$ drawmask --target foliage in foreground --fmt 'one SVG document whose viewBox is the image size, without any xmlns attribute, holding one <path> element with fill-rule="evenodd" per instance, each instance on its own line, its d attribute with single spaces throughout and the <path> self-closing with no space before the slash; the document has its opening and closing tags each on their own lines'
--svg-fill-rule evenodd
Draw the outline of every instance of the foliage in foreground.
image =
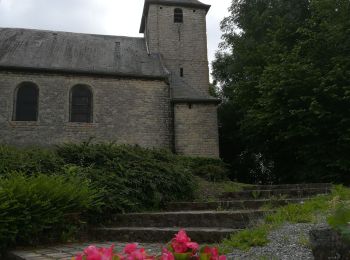
<svg viewBox="0 0 350 260">
<path fill-rule="evenodd" d="M 350 242 L 350 191 L 348 190 L 343 190 L 341 196 L 339 196 L 334 198 L 332 203 L 334 204 L 332 205 L 337 205 L 335 211 L 329 216 L 328 221 L 329 225 L 332 227 L 342 235 L 346 240 Z M 346 196 L 349 198 L 346 200 L 341 199 L 344 197 Z"/>
<path fill-rule="evenodd" d="M 193 176 L 197 175 L 209 181 L 221 181 L 227 179 L 227 169 L 225 164 L 220 160 L 201 158 L 192 158 L 175 155 L 166 150 L 146 149 L 138 146 L 120 145 L 109 143 L 93 143 L 89 141 L 81 144 L 67 144 L 59 146 L 54 149 L 32 148 L 17 148 L 0 145 L 0 176 L 5 176 L 13 171 L 18 171 L 28 176 L 38 173 L 50 175 L 76 176 L 89 181 L 100 193 L 105 203 L 104 212 L 106 217 L 114 213 L 157 209 L 166 202 L 178 200 L 191 200 L 194 196 L 194 192 L 198 186 Z"/>
<path fill-rule="evenodd" d="M 271 231 L 280 227 L 284 224 L 289 223 L 295 224 L 298 223 L 316 223 L 320 217 L 328 216 L 329 222 L 336 230 L 341 231 L 343 235 L 348 235 L 349 229 L 348 223 L 350 222 L 350 218 L 349 211 L 344 211 L 343 209 L 344 204 L 349 205 L 350 199 L 350 189 L 342 186 L 336 186 L 330 195 L 323 195 L 316 197 L 304 202 L 303 204 L 291 204 L 280 208 L 274 213 L 266 215 L 263 223 L 259 224 L 257 227 L 245 230 L 232 235 L 221 244 L 224 251 L 228 251 L 233 248 L 237 248 L 243 250 L 247 250 L 255 246 L 264 246 L 269 242 L 268 235 Z"/>
<path fill-rule="evenodd" d="M 233 165 L 234 173 L 232 177 L 244 182 L 267 182 L 271 181 L 288 183 L 313 182 L 325 182 L 350 183 L 350 104 L 350 0 L 234 0 L 230 9 L 231 15 L 222 21 L 223 39 L 222 51 L 217 54 L 213 67 L 213 76 L 222 89 L 221 94 L 226 101 L 219 110 L 219 118 L 221 126 L 221 144 L 223 157 Z"/>
<path fill-rule="evenodd" d="M 37 175 L 29 177 L 20 174 L 14 173 L 7 178 L 0 178 L 0 251 L 5 248 L 14 244 L 33 244 L 43 241 L 48 242 L 52 240 L 64 240 L 65 236 L 69 236 L 68 233 L 73 231 L 82 225 L 81 218 L 90 210 L 98 212 L 101 204 L 97 191 L 90 187 L 89 183 L 79 178 L 72 177 Z"/>
<path fill-rule="evenodd" d="M 135 146 L 85 142 L 81 144 L 64 144 L 53 149 L 35 148 L 17 148 L 0 145 L 0 244 L 5 247 L 14 243 L 34 244 L 44 235 L 48 242 L 54 234 L 68 238 L 73 237 L 74 229 L 80 225 L 70 225 L 65 221 L 74 215 L 75 222 L 80 223 L 83 219 L 81 214 L 85 215 L 90 224 L 97 223 L 108 219 L 112 214 L 124 212 L 147 210 L 157 210 L 166 202 L 178 200 L 189 200 L 193 198 L 198 185 L 195 180 L 194 173 L 203 176 L 205 168 L 215 167 L 221 175 L 218 179 L 224 179 L 225 165 L 219 160 L 181 157 L 164 150 L 147 149 Z M 95 202 L 99 207 L 90 208 Z M 20 175 L 12 174 L 19 171 Z"/>
</svg>

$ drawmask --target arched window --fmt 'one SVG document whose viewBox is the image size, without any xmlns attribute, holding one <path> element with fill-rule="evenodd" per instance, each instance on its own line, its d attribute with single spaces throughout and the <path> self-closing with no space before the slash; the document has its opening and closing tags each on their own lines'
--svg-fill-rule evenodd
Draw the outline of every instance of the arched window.
<svg viewBox="0 0 350 260">
<path fill-rule="evenodd" d="M 14 120 L 17 121 L 37 121 L 38 117 L 38 101 L 39 91 L 38 87 L 34 83 L 28 82 L 23 82 L 18 86 L 15 104 L 15 116 Z"/>
<path fill-rule="evenodd" d="M 178 8 L 174 9 L 174 23 L 183 23 L 183 10 L 181 8 Z"/>
<path fill-rule="evenodd" d="M 72 88 L 71 92 L 70 113 L 70 121 L 73 122 L 83 122 L 88 123 L 92 122 L 92 93 L 89 87 L 85 85 L 77 85 Z"/>
</svg>

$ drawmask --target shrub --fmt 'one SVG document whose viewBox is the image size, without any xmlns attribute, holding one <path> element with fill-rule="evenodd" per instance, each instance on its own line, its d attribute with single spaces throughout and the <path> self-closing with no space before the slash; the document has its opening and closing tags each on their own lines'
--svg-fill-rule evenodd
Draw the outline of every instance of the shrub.
<svg viewBox="0 0 350 260">
<path fill-rule="evenodd" d="M 341 203 L 341 204 L 337 206 L 337 208 L 333 214 L 328 218 L 328 222 L 332 228 L 336 230 L 338 232 L 349 242 L 350 242 L 350 205 L 348 200 L 347 203 Z"/>
<path fill-rule="evenodd" d="M 57 148 L 57 153 L 66 163 L 71 165 L 68 170 L 80 176 L 88 179 L 100 190 L 107 205 L 105 209 L 105 217 L 109 214 L 120 212 L 156 209 L 162 204 L 170 201 L 179 200 L 187 200 L 193 198 L 194 191 L 196 186 L 194 179 L 189 169 L 179 162 L 178 157 L 168 151 L 162 150 L 147 149 L 135 146 L 108 144 L 98 144 L 84 143 L 82 144 L 66 144 Z"/>
<path fill-rule="evenodd" d="M 3 249 L 13 244 L 35 244 L 45 237 L 45 242 L 52 240 L 59 239 L 62 234 L 81 224 L 75 216 L 84 214 L 91 210 L 98 211 L 101 204 L 96 191 L 92 189 L 87 182 L 75 177 L 68 178 L 61 176 L 47 176 L 42 174 L 35 176 L 27 177 L 22 174 L 16 173 L 0 179 L 0 249 Z"/>
<path fill-rule="evenodd" d="M 180 160 L 183 165 L 187 168 L 194 174 L 208 181 L 215 182 L 224 181 L 228 180 L 229 172 L 228 165 L 226 164 L 222 161 L 218 159 L 209 158 L 189 157 L 180 157 Z"/>
<path fill-rule="evenodd" d="M 194 170 L 194 174 L 208 181 L 213 182 L 227 181 L 229 180 L 227 176 L 227 171 L 225 168 L 215 165 L 204 165 L 198 167 Z"/>
<path fill-rule="evenodd" d="M 54 149 L 32 148 L 16 148 L 5 146 L 0 146 L 0 176 L 4 176 L 10 172 L 17 171 L 29 176 L 36 173 L 51 175 L 73 176 L 77 175 L 90 181 L 100 192 L 106 202 L 106 212 L 112 213 L 156 209 L 168 201 L 192 199 L 195 191 L 198 186 L 193 177 L 193 173 L 210 181 L 217 181 L 226 180 L 227 170 L 226 166 L 221 160 L 206 158 L 194 158 L 175 155 L 167 150 L 147 149 L 138 146 L 122 145 L 117 145 L 113 143 L 94 143 L 90 140 L 81 144 L 66 144 L 58 146 Z"/>
<path fill-rule="evenodd" d="M 33 148 L 18 148 L 0 145 L 0 176 L 3 176 L 14 171 L 22 172 L 22 173 L 30 175 L 34 173 L 54 173 L 60 171 L 64 165 L 64 161 L 59 157 L 53 149 Z"/>
</svg>

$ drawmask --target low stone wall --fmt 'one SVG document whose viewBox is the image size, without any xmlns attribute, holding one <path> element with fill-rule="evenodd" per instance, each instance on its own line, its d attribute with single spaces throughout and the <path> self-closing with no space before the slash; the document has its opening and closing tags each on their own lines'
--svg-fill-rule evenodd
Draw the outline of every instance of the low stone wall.
<svg viewBox="0 0 350 260">
<path fill-rule="evenodd" d="M 310 231 L 310 240 L 313 253 L 315 260 L 350 260 L 350 243 L 344 241 L 341 236 L 327 225 L 322 226 Z"/>
</svg>

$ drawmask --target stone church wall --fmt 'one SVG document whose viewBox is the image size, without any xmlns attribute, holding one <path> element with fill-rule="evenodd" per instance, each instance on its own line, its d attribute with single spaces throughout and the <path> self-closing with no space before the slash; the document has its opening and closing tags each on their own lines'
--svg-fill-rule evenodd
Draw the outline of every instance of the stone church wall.
<svg viewBox="0 0 350 260">
<path fill-rule="evenodd" d="M 207 52 L 206 17 L 206 11 L 201 9 L 182 7 L 184 20 L 183 23 L 174 23 L 174 6 L 160 5 L 150 5 L 147 23 L 147 35 L 150 51 L 157 53 L 161 53 L 167 68 L 172 72 L 172 83 L 175 85 L 186 83 L 188 85 L 196 88 L 203 93 L 207 93 L 209 86 L 209 72 Z M 184 77 L 180 79 L 180 68 L 184 68 Z"/>
<path fill-rule="evenodd" d="M 217 122 L 217 109 L 216 104 L 187 104 L 175 104 L 174 110 L 175 132 L 175 148 L 178 153 L 189 154 L 195 156 L 212 157 L 216 158 L 219 157 L 218 123 Z"/>
<path fill-rule="evenodd" d="M 145 147 L 171 148 L 172 144 L 171 117 L 169 86 L 162 80 L 121 79 L 108 77 L 76 76 L 68 75 L 7 72 L 0 72 L 0 142 L 15 145 L 50 145 L 65 142 L 79 142 L 84 141 L 91 137 L 95 137 L 97 141 L 114 141 L 121 143 L 138 144 Z M 16 88 L 20 83 L 27 81 L 34 82 L 39 88 L 39 113 L 37 122 L 16 122 L 12 120 Z M 69 122 L 69 111 L 70 89 L 77 84 L 85 84 L 91 87 L 93 94 L 93 123 L 75 123 Z"/>
</svg>

